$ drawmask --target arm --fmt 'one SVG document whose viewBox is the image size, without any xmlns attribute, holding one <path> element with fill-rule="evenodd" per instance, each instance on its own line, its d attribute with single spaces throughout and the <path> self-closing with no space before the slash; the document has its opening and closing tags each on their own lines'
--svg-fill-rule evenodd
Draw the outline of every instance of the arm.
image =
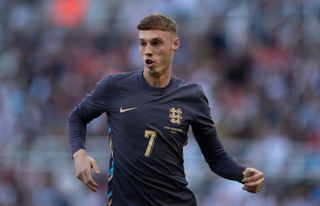
<svg viewBox="0 0 320 206">
<path fill-rule="evenodd" d="M 70 113 L 68 121 L 68 129 L 69 141 L 71 149 L 74 162 L 75 172 L 76 176 L 92 190 L 92 191 L 96 191 L 98 186 L 96 182 L 92 178 L 91 173 L 91 169 L 94 169 L 96 173 L 99 173 L 99 170 L 94 159 L 88 155 L 85 149 L 86 126 L 90 121 L 99 116 L 104 112 L 107 112 L 107 94 L 109 94 L 110 88 L 110 83 L 109 76 L 98 83 L 93 91 L 85 97 L 77 107 Z"/>
<path fill-rule="evenodd" d="M 261 190 L 264 181 L 263 177 L 263 173 L 255 169 L 251 168 L 246 168 L 238 163 L 237 161 L 227 154 L 218 138 L 217 132 L 211 117 L 209 108 L 208 101 L 200 87 L 199 86 L 197 92 L 201 96 L 197 98 L 196 105 L 197 110 L 191 124 L 196 140 L 198 143 L 206 161 L 208 163 L 211 170 L 220 176 L 231 180 L 235 180 L 239 182 L 245 183 L 243 189 L 252 192 L 257 192 Z"/>
<path fill-rule="evenodd" d="M 107 104 L 108 100 L 106 96 L 110 94 L 110 75 L 104 79 L 100 81 L 92 91 L 92 92 L 87 95 L 80 103 L 80 104 L 76 106 L 70 114 L 68 120 L 68 127 L 69 143 L 71 147 L 72 155 L 79 149 L 84 149 L 86 134 L 86 126 L 90 121 L 99 116 L 103 113 L 108 111 L 107 110 L 108 105 Z"/>
<path fill-rule="evenodd" d="M 215 173 L 224 178 L 231 180 L 235 180 L 241 182 L 242 178 L 242 174 L 245 169 L 246 168 L 242 166 L 237 162 L 229 155 L 226 152 L 217 136 L 216 130 L 213 124 L 205 126 L 195 122 L 192 126 L 193 132 L 198 143 L 202 153 L 211 170 Z"/>
</svg>

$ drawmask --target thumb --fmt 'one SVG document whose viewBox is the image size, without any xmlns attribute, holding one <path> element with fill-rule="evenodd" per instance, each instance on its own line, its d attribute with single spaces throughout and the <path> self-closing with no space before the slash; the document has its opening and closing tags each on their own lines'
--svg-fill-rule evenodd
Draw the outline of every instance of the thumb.
<svg viewBox="0 0 320 206">
<path fill-rule="evenodd" d="M 96 161 L 92 161 L 91 163 L 92 167 L 96 173 L 100 173 L 100 171 L 96 163 Z"/>
<path fill-rule="evenodd" d="M 254 175 L 256 172 L 257 171 L 253 168 L 247 168 L 244 172 L 243 176 L 245 177 L 249 177 Z"/>
</svg>

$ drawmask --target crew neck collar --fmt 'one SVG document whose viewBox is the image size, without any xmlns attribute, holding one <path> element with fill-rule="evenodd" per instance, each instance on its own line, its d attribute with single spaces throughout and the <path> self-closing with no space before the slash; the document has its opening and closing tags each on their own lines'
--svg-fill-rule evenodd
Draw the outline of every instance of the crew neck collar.
<svg viewBox="0 0 320 206">
<path fill-rule="evenodd" d="M 152 87 L 146 80 L 143 75 L 143 71 L 144 70 L 140 71 L 139 78 L 140 82 L 143 87 L 144 88 L 151 91 L 158 92 L 164 92 L 168 90 L 172 87 L 173 83 L 173 76 L 171 76 L 171 78 L 168 84 L 164 87 Z"/>
</svg>

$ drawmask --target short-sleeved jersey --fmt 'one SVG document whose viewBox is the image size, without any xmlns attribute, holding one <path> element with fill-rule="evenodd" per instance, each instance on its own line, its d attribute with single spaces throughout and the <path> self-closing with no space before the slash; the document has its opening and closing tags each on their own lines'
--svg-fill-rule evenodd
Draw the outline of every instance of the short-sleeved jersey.
<svg viewBox="0 0 320 206">
<path fill-rule="evenodd" d="M 103 113 L 107 114 L 109 131 L 112 142 L 112 158 L 109 175 L 113 177 L 108 194 L 112 199 L 113 206 L 191 206 L 196 205 L 195 197 L 187 186 L 184 170 L 183 148 L 187 141 L 188 130 L 190 126 L 204 156 L 212 171 L 225 178 L 233 180 L 241 181 L 243 168 L 226 153 L 217 137 L 215 127 L 210 115 L 210 109 L 208 105 L 208 101 L 199 85 L 188 83 L 174 76 L 166 88 L 153 88 L 145 81 L 142 70 L 133 72 L 109 75 L 99 82 L 93 91 L 84 98 L 81 102 L 72 112 L 69 118 L 69 139 L 73 153 L 79 149 L 84 148 L 86 124 Z"/>
</svg>

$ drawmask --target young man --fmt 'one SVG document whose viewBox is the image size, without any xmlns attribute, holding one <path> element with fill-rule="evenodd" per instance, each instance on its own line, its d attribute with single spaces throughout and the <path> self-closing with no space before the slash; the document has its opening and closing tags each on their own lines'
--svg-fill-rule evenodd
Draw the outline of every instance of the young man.
<svg viewBox="0 0 320 206">
<path fill-rule="evenodd" d="M 210 115 L 210 110 L 207 99 L 199 85 L 187 83 L 172 74 L 172 63 L 174 54 L 179 47 L 179 39 L 177 35 L 177 25 L 171 18 L 160 14 L 153 14 L 142 19 L 138 26 L 139 34 L 140 54 L 144 64 L 143 70 L 126 73 L 110 75 L 100 81 L 92 92 L 85 97 L 82 101 L 72 112 L 69 118 L 69 136 L 75 167 L 76 176 L 93 191 L 97 190 L 98 186 L 91 176 L 91 170 L 100 173 L 95 160 L 86 153 L 84 145 L 86 134 L 86 124 L 103 113 L 108 116 L 108 126 L 112 152 L 109 171 L 108 198 L 108 205 L 123 206 L 168 206 L 172 205 L 191 206 L 196 205 L 196 200 L 192 192 L 188 189 L 183 166 L 183 148 L 187 141 L 188 128 L 191 126 L 195 137 L 208 164 L 213 172 L 225 178 L 243 183 L 243 189 L 255 193 L 262 189 L 264 178 L 263 173 L 255 169 L 242 167 L 226 153 L 217 137 L 216 129 Z"/>
</svg>

